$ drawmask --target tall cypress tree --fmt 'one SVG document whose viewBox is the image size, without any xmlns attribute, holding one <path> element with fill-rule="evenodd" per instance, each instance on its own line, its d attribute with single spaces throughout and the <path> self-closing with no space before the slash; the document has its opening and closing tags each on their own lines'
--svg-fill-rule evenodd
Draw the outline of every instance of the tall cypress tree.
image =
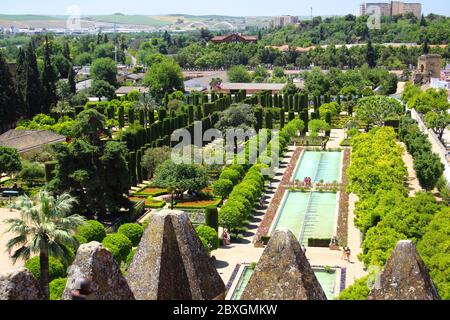
<svg viewBox="0 0 450 320">
<path fill-rule="evenodd" d="M 375 50 L 370 39 L 369 40 L 367 46 L 367 51 L 366 56 L 367 62 L 370 68 L 372 68 L 376 67 L 376 55 Z"/>
<path fill-rule="evenodd" d="M 37 114 L 42 112 L 42 86 L 38 68 L 37 63 L 35 52 L 35 48 L 33 42 L 30 42 L 26 48 L 24 64 L 25 68 L 25 78 L 23 90 L 23 101 L 26 112 L 28 117 L 30 118 Z"/>
<path fill-rule="evenodd" d="M 48 114 L 52 106 L 57 103 L 56 88 L 56 78 L 55 70 L 52 64 L 51 59 L 51 55 L 49 41 L 48 36 L 45 37 L 44 54 L 44 66 L 42 74 L 43 100 L 43 104 L 42 113 Z"/>
<path fill-rule="evenodd" d="M 1 52 L 0 53 L 0 132 L 4 131 L 8 128 L 14 123 L 18 116 L 18 103 L 13 80 L 6 62 Z"/>
<path fill-rule="evenodd" d="M 75 73 L 72 63 L 69 68 L 68 78 L 68 82 L 70 87 L 70 90 L 72 94 L 76 94 L 76 88 Z"/>
<path fill-rule="evenodd" d="M 70 54 L 70 49 L 69 45 L 67 41 L 64 42 L 63 51 L 63 55 L 68 61 L 72 62 L 72 60 Z"/>
<path fill-rule="evenodd" d="M 19 103 L 23 106 L 24 104 L 24 99 L 26 87 L 26 81 L 27 75 L 26 77 L 27 71 L 26 73 L 27 68 L 25 54 L 24 49 L 23 51 L 22 46 L 19 50 L 16 62 L 16 91 Z M 28 111 L 26 110 L 21 110 L 22 113 L 26 113 Z"/>
</svg>

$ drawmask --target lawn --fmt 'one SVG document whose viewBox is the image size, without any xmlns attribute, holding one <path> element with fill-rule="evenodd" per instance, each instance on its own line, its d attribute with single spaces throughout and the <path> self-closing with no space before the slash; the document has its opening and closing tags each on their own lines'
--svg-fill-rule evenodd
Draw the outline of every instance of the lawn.
<svg viewBox="0 0 450 320">
<path fill-rule="evenodd" d="M 163 195 L 168 194 L 168 191 L 166 189 L 155 187 L 144 187 L 144 188 L 139 190 L 133 194 L 133 196 L 144 197 L 148 196 L 152 196 L 154 197 Z"/>
</svg>

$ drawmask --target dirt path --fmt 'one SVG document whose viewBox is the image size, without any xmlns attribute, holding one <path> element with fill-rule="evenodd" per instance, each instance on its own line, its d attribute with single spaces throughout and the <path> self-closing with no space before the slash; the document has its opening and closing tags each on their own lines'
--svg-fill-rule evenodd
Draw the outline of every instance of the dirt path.
<svg viewBox="0 0 450 320">
<path fill-rule="evenodd" d="M 0 208 L 0 273 L 4 273 L 12 269 L 18 268 L 23 265 L 23 261 L 18 261 L 14 266 L 6 249 L 6 245 L 9 240 L 13 236 L 10 234 L 3 234 L 6 230 L 6 225 L 4 222 L 5 219 L 15 218 L 19 218 L 19 214 L 16 210 L 11 211 L 6 208 Z"/>
</svg>

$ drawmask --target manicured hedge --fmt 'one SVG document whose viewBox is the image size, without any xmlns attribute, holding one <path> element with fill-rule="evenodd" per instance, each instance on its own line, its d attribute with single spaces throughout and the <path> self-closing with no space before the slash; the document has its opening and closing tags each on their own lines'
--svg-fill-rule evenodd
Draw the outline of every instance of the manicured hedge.
<svg viewBox="0 0 450 320">
<path fill-rule="evenodd" d="M 138 245 L 143 234 L 144 230 L 142 226 L 136 223 L 128 223 L 121 225 L 118 230 L 118 233 L 125 235 L 131 242 L 133 246 L 137 246 Z"/>
<path fill-rule="evenodd" d="M 216 196 L 220 196 L 224 198 L 227 198 L 232 191 L 234 186 L 233 182 L 231 180 L 222 178 L 213 182 L 212 189 L 213 187 L 213 192 Z"/>
<path fill-rule="evenodd" d="M 66 276 L 66 268 L 63 263 L 59 260 L 49 256 L 49 281 L 51 281 L 58 278 L 62 278 Z M 39 256 L 35 256 L 25 262 L 25 267 L 33 274 L 36 279 L 40 280 L 40 263 Z"/>
<path fill-rule="evenodd" d="M 208 206 L 210 207 L 206 207 L 205 212 L 205 224 L 218 232 L 218 227 L 219 223 L 218 216 L 218 211 L 217 207 L 213 206 Z"/>
<path fill-rule="evenodd" d="M 196 232 L 200 238 L 206 240 L 207 245 L 207 249 L 209 252 L 215 250 L 219 247 L 219 243 L 218 234 L 214 229 L 208 226 L 203 225 L 196 227 Z"/>
<path fill-rule="evenodd" d="M 103 240 L 106 236 L 106 230 L 104 226 L 99 222 L 94 220 L 89 220 L 79 227 L 78 228 L 76 234 L 86 239 L 86 242 L 91 242 L 93 241 L 102 242 Z"/>
<path fill-rule="evenodd" d="M 63 292 L 64 292 L 67 281 L 67 278 L 57 278 L 50 282 L 49 285 L 50 300 L 61 300 Z"/>
<path fill-rule="evenodd" d="M 119 233 L 114 233 L 116 234 L 111 234 L 105 237 L 102 242 L 103 246 L 111 251 L 117 263 L 125 262 L 128 255 L 132 249 L 132 244 L 130 240 L 124 235 Z"/>
</svg>

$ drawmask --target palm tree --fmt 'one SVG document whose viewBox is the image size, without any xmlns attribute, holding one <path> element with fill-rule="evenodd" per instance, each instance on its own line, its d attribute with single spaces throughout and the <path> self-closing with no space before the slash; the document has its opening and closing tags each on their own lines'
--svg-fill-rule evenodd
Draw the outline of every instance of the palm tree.
<svg viewBox="0 0 450 320">
<path fill-rule="evenodd" d="M 61 119 L 66 115 L 74 111 L 74 108 L 70 106 L 70 105 L 67 101 L 63 100 L 59 100 L 61 101 L 58 101 L 56 105 L 55 105 L 51 108 L 51 112 L 56 114 L 58 115 L 58 119 Z"/>
<path fill-rule="evenodd" d="M 147 121 L 148 121 L 147 117 L 148 113 L 153 111 L 157 106 L 157 104 L 155 100 L 149 96 L 145 95 L 143 95 L 135 104 L 134 106 L 136 110 L 141 111 L 141 109 L 144 113 L 144 128 L 147 128 Z"/>
<path fill-rule="evenodd" d="M 15 263 L 20 259 L 27 260 L 33 255 L 39 254 L 40 260 L 40 284 L 46 297 L 49 298 L 49 256 L 58 258 L 67 263 L 67 259 L 70 255 L 69 247 L 75 247 L 79 244 L 74 237 L 74 230 L 85 221 L 84 217 L 77 215 L 68 216 L 72 208 L 76 201 L 70 194 L 65 193 L 55 198 L 45 191 L 40 191 L 37 196 L 34 202 L 27 196 L 19 197 L 12 207 L 20 211 L 20 218 L 10 219 L 3 220 L 8 227 L 6 232 L 10 232 L 17 235 L 9 240 L 6 246 L 8 251 L 16 249 L 11 257 Z"/>
</svg>

